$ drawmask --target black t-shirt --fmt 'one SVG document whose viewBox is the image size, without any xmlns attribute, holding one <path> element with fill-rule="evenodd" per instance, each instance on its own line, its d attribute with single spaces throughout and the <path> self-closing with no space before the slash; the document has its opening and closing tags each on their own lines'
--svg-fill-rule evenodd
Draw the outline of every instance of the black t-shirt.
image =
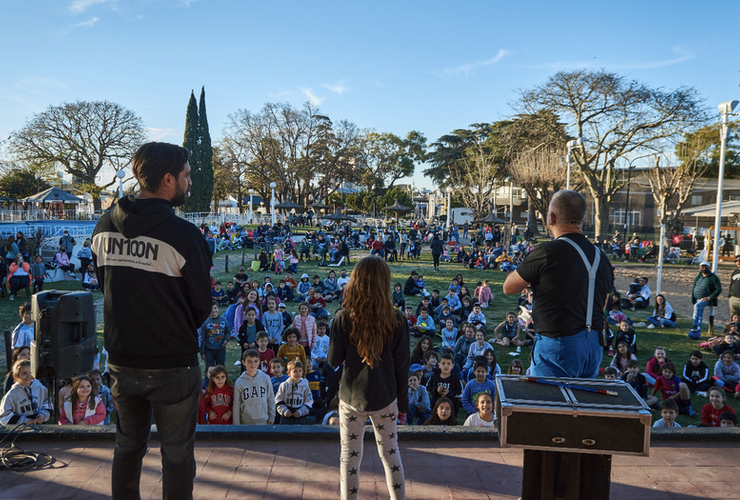
<svg viewBox="0 0 740 500">
<path fill-rule="evenodd" d="M 729 297 L 740 297 L 740 269 L 735 269 L 731 276 L 731 281 L 729 289 Z"/>
<path fill-rule="evenodd" d="M 586 310 L 588 295 L 588 272 L 578 252 L 568 242 L 557 240 L 540 244 L 531 251 L 517 270 L 521 278 L 531 284 L 534 292 L 533 315 L 535 331 L 543 336 L 552 337 L 571 336 L 586 329 Z M 605 299 L 613 285 L 613 274 L 608 258 L 602 253 L 596 279 L 591 329 L 597 331 L 602 328 Z M 590 263 L 593 262 L 597 248 L 580 233 L 573 233 L 566 236 L 581 247 Z"/>
</svg>

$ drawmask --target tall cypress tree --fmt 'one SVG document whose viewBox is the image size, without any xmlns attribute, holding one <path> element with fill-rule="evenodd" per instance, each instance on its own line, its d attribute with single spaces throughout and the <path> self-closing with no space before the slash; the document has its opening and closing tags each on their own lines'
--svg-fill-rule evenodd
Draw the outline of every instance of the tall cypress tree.
<svg viewBox="0 0 740 500">
<path fill-rule="evenodd" d="M 197 104 L 192 90 L 186 113 L 186 120 L 183 147 L 190 151 L 189 162 L 191 169 L 191 178 L 193 181 L 193 189 L 191 189 L 191 196 L 182 207 L 182 210 L 186 212 L 194 211 L 196 206 L 196 193 L 197 185 L 196 180 L 199 169 L 200 154 L 199 133 L 199 122 Z"/>
<path fill-rule="evenodd" d="M 200 169 L 199 182 L 201 185 L 198 191 L 199 195 L 199 211 L 209 211 L 213 195 L 214 174 L 213 171 L 213 151 L 206 113 L 205 96 L 205 91 L 203 86 L 200 96 L 198 113 L 199 117 L 199 165 Z"/>
</svg>

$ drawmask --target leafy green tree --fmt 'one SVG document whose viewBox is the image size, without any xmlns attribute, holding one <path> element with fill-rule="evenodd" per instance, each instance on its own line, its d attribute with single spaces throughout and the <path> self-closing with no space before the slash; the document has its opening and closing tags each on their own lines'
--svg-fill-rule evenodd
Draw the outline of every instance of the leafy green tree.
<svg viewBox="0 0 740 500">
<path fill-rule="evenodd" d="M 379 133 L 370 131 L 365 133 L 361 140 L 358 150 L 357 165 L 361 172 L 360 176 L 364 185 L 370 189 L 374 189 L 387 187 L 392 188 L 395 182 L 402 178 L 413 175 L 416 162 L 423 162 L 426 158 L 426 138 L 420 133 L 412 130 L 405 139 L 390 133 Z"/>
<path fill-rule="evenodd" d="M 700 128 L 692 132 L 684 134 L 683 139 L 675 146 L 675 155 L 683 165 L 694 160 L 697 165 L 697 169 L 703 172 L 702 177 L 717 178 L 719 172 L 720 142 L 720 136 L 721 124 L 717 123 Z M 740 143 L 739 138 L 740 124 L 736 122 L 729 122 L 729 135 L 726 146 L 725 159 L 725 178 L 740 179 Z"/>
<path fill-rule="evenodd" d="M 379 200 L 380 208 L 393 205 L 397 199 L 400 205 L 412 208 L 416 207 L 412 199 L 407 190 L 397 187 L 395 187 L 386 191 Z M 389 211 L 389 214 L 393 214 L 395 217 L 395 213 Z M 403 213 L 399 212 L 399 216 L 403 216 Z"/>
<path fill-rule="evenodd" d="M 46 180 L 29 170 L 15 170 L 0 177 L 0 195 L 15 198 L 24 198 L 45 190 L 52 186 Z"/>
<path fill-rule="evenodd" d="M 114 174 L 110 182 L 98 187 L 96 178 L 104 166 L 116 171 L 127 168 L 131 163 L 134 153 L 146 139 L 141 119 L 133 112 L 117 104 L 106 101 L 77 101 L 56 106 L 51 106 L 45 111 L 35 115 L 20 129 L 11 134 L 8 144 L 9 153 L 17 161 L 45 171 L 61 167 L 75 178 L 76 182 L 92 194 L 95 210 L 101 210 L 100 191 L 117 183 L 118 179 Z"/>
</svg>

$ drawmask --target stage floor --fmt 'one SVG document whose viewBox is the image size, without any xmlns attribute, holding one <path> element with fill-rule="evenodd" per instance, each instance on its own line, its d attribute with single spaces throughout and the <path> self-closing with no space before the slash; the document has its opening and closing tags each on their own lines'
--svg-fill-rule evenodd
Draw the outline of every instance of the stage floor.
<svg viewBox="0 0 740 500">
<path fill-rule="evenodd" d="M 220 442 L 206 441 L 196 445 L 197 474 L 193 498 L 206 500 L 235 499 L 339 499 L 338 443 L 330 441 L 242 441 Z M 696 443 L 678 446 L 674 443 L 658 443 L 652 447 L 650 458 L 614 456 L 612 471 L 611 499 L 740 499 L 740 448 L 735 444 Z M 421 500 L 454 499 L 518 499 L 521 492 L 522 450 L 500 448 L 497 443 L 453 442 L 437 444 L 425 442 L 402 443 L 402 455 L 405 472 L 407 498 Z M 114 447 L 113 443 L 23 442 L 19 439 L 16 444 L 28 452 L 44 452 L 55 457 L 58 463 L 52 468 L 21 473 L 0 471 L 0 497 L 4 500 L 25 500 L 100 499 L 109 498 L 111 462 Z M 361 474 L 360 499 L 388 498 L 382 467 L 373 442 L 366 443 Z M 141 488 L 142 499 L 161 499 L 160 456 L 158 443 L 154 441 L 144 461 Z"/>
</svg>

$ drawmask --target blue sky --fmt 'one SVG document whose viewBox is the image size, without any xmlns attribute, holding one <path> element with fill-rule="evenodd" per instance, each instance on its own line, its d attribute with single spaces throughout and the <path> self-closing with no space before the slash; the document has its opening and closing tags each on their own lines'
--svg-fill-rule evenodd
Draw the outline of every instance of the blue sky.
<svg viewBox="0 0 740 500">
<path fill-rule="evenodd" d="M 333 120 L 347 119 L 362 127 L 402 135 L 418 129 L 430 142 L 459 127 L 511 117 L 518 90 L 544 83 L 555 71 L 582 68 L 609 70 L 656 87 L 694 86 L 714 117 L 718 102 L 740 98 L 740 38 L 737 34 L 740 2 L 733 0 L 698 3 L 694 1 L 548 2 L 475 1 L 269 2 L 218 0 L 0 0 L 0 140 L 35 114 L 66 101 L 107 99 L 135 111 L 143 120 L 152 139 L 181 143 L 188 95 L 205 84 L 211 137 L 217 141 L 229 114 L 242 109 L 258 112 L 266 102 L 286 101 L 297 106 L 310 99 Z M 433 187 L 420 167 L 412 180 L 418 186 Z"/>
</svg>

